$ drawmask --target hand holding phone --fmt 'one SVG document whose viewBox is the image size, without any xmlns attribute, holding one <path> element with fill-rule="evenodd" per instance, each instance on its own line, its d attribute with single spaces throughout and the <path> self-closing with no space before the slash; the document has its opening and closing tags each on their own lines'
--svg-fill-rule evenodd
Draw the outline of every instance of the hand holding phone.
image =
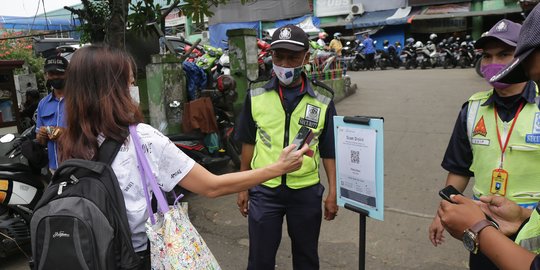
<svg viewBox="0 0 540 270">
<path fill-rule="evenodd" d="M 311 129 L 304 126 L 302 126 L 292 142 L 292 144 L 294 144 L 297 146 L 297 150 L 300 150 L 304 145 L 305 144 L 309 144 L 313 138 L 314 135 Z M 313 155 L 312 151 L 309 151 L 305 154 L 311 157 Z M 308 153 L 312 152 L 311 153 L 311 154 Z"/>
<path fill-rule="evenodd" d="M 439 191 L 439 194 L 441 197 L 449 202 L 454 203 L 451 199 L 451 195 L 462 195 L 462 193 L 457 190 L 454 186 L 450 185 L 447 186 Z"/>
<path fill-rule="evenodd" d="M 464 195 L 456 189 L 456 188 L 451 185 L 449 185 L 439 191 L 439 194 L 441 197 L 449 202 L 454 203 L 456 203 L 451 200 L 451 195 Z M 487 219 L 491 221 L 495 224 L 497 228 L 499 227 L 498 223 L 490 216 L 489 215 L 484 213 L 486 218 Z"/>
</svg>

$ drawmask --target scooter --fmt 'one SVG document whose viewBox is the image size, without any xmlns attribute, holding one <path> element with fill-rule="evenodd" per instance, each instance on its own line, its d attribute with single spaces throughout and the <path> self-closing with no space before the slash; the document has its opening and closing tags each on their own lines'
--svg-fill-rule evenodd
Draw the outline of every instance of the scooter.
<svg viewBox="0 0 540 270">
<path fill-rule="evenodd" d="M 21 251 L 25 254 L 30 251 L 30 222 L 33 212 L 33 208 L 41 197 L 44 189 L 50 179 L 50 175 L 45 168 L 37 168 L 26 159 L 21 152 L 21 145 L 24 140 L 32 140 L 34 125 L 17 137 L 12 134 L 4 135 L 0 140 L 0 147 L 4 150 L 0 158 L 0 258 L 6 257 L 14 253 Z"/>
<path fill-rule="evenodd" d="M 236 88 L 236 84 L 233 78 L 227 75 L 222 75 L 217 80 L 217 89 L 205 89 L 201 91 L 201 96 L 210 97 L 213 105 L 219 130 L 217 134 L 211 135 L 200 133 L 187 133 L 168 135 L 169 139 L 187 155 L 210 171 L 217 172 L 226 167 L 231 160 L 235 167 L 239 169 L 240 163 L 240 146 L 233 140 L 234 132 L 234 126 L 232 106 L 237 97 Z M 208 140 L 213 141 L 210 146 Z"/>
</svg>

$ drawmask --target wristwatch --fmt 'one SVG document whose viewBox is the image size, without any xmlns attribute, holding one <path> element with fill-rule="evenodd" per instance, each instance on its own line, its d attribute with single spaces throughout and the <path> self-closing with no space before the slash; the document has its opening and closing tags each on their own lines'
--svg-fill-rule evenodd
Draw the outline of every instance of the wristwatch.
<svg viewBox="0 0 540 270">
<path fill-rule="evenodd" d="M 475 224 L 470 228 L 465 230 L 464 233 L 463 238 L 462 240 L 465 247 L 468 251 L 474 254 L 477 254 L 479 247 L 479 243 L 478 236 L 479 232 L 488 226 L 492 226 L 497 229 L 499 227 L 492 221 L 490 221 L 486 219 L 484 219 Z"/>
</svg>

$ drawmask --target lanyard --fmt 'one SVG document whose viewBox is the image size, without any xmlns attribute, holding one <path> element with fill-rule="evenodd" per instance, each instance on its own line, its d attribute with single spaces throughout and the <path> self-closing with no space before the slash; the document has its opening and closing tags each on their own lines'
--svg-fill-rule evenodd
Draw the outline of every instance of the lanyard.
<svg viewBox="0 0 540 270">
<path fill-rule="evenodd" d="M 513 121 L 508 133 L 507 136 L 504 146 L 502 145 L 501 138 L 498 126 L 498 120 L 497 107 L 495 103 L 494 106 L 494 111 L 497 134 L 497 136 L 498 140 L 501 151 L 501 156 L 500 169 L 502 169 L 503 165 L 503 158 L 505 151 L 507 147 L 514 127 L 516 123 L 520 113 L 524 105 L 524 101 L 519 106 Z"/>
<path fill-rule="evenodd" d="M 285 107 L 284 103 L 283 92 L 281 85 L 278 84 L 279 94 L 281 102 L 283 106 L 284 107 Z M 304 79 L 302 79 L 302 83 L 301 85 L 300 92 L 301 94 L 304 90 Z"/>
</svg>

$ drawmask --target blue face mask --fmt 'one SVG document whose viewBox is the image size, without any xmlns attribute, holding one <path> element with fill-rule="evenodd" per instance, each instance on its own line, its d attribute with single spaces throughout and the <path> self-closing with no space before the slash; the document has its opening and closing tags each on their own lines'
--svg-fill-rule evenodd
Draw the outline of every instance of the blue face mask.
<svg viewBox="0 0 540 270">
<path fill-rule="evenodd" d="M 298 79 L 300 77 L 303 67 L 304 66 L 301 66 L 293 68 L 287 68 L 279 66 L 273 64 L 273 69 L 278 79 L 283 85 L 287 86 Z"/>
<path fill-rule="evenodd" d="M 283 85 L 288 86 L 299 78 L 303 69 L 303 62 L 300 66 L 289 68 L 284 67 L 273 64 L 273 69 L 278 79 Z M 307 53 L 306 51 L 306 53 L 302 59 L 304 60 Z"/>
</svg>

